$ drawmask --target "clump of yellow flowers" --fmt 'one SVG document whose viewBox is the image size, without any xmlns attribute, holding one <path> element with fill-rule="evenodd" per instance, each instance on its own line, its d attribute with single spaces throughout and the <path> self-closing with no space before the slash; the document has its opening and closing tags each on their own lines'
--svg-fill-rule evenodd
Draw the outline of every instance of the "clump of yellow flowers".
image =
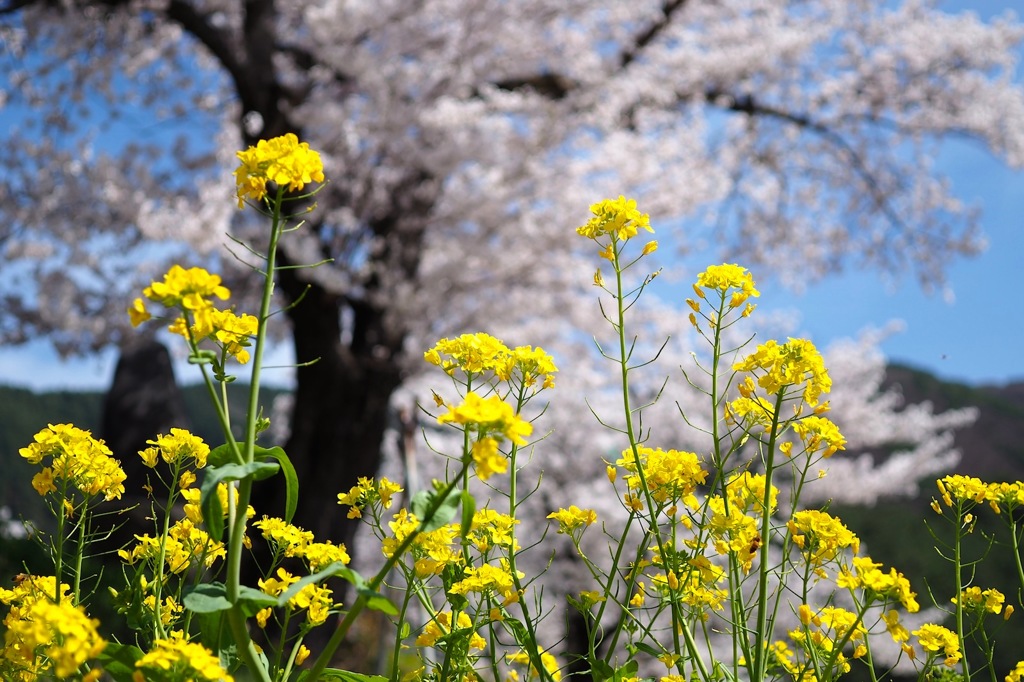
<svg viewBox="0 0 1024 682">
<path fill-rule="evenodd" d="M 296 135 L 289 133 L 281 137 L 260 141 L 254 146 L 237 153 L 241 163 L 235 172 L 239 207 L 243 207 L 246 198 L 259 202 L 267 196 L 267 185 L 268 181 L 289 192 L 301 191 L 307 184 L 324 182 L 323 164 L 319 153 L 311 149 L 306 142 L 299 142 Z"/>
</svg>

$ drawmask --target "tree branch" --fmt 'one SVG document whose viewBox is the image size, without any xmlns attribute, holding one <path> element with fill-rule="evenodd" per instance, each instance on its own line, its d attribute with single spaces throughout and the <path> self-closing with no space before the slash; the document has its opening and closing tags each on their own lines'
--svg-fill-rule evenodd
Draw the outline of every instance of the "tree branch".
<svg viewBox="0 0 1024 682">
<path fill-rule="evenodd" d="M 632 45 L 621 53 L 618 60 L 620 70 L 629 66 L 647 46 L 654 42 L 665 29 L 671 24 L 674 14 L 686 4 L 687 0 L 667 0 L 661 5 L 662 16 L 654 22 L 646 29 L 637 35 Z"/>
<path fill-rule="evenodd" d="M 805 114 L 798 114 L 758 102 L 751 94 L 737 96 L 712 88 L 705 93 L 707 102 L 733 112 L 782 120 L 812 132 L 826 139 L 842 152 L 864 183 L 876 208 L 894 225 L 906 231 L 909 227 L 900 217 L 891 204 L 860 153 L 840 134 L 831 128 Z"/>
</svg>

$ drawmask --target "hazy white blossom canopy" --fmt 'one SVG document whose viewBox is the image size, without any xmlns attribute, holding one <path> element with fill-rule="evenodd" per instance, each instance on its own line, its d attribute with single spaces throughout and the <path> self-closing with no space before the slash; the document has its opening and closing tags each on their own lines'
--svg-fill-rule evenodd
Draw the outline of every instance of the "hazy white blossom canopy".
<svg viewBox="0 0 1024 682">
<path fill-rule="evenodd" d="M 591 284 L 596 255 L 573 232 L 594 200 L 621 194 L 634 197 L 685 266 L 679 288 L 703 265 L 684 256 L 697 251 L 744 264 L 757 278 L 778 277 L 797 288 L 845 267 L 868 267 L 937 284 L 951 260 L 983 248 L 973 207 L 963 205 L 931 165 L 942 138 L 968 136 L 1014 166 L 1024 165 L 1024 92 L 1011 81 L 1024 28 L 1013 16 L 987 23 L 970 14 L 948 15 L 923 1 L 825 0 L 316 0 L 111 0 L 107 2 L 3 0 L 2 115 L 10 122 L 0 150 L 1 341 L 12 344 L 46 334 L 65 353 L 89 351 L 122 340 L 129 298 L 171 261 L 213 259 L 232 281 L 247 272 L 226 252 L 224 234 L 259 241 L 233 200 L 234 151 L 255 139 L 295 130 L 324 156 L 329 183 L 319 196 L 316 222 L 288 238 L 285 255 L 293 262 L 334 261 L 301 274 L 338 299 L 343 335 L 358 332 L 350 317 L 366 307 L 381 311 L 384 329 L 410 352 L 397 360 L 419 369 L 418 354 L 438 336 L 485 329 L 511 343 L 545 344 L 567 360 L 603 328 Z M 897 404 L 876 392 L 882 360 L 856 345 L 832 353 L 837 375 L 836 417 L 856 447 L 897 440 L 928 447 L 959 419 L 918 409 L 895 415 Z M 695 345 L 679 307 L 687 293 L 664 288 L 644 313 L 653 349 L 670 333 L 667 368 L 686 364 Z M 593 442 L 593 419 L 578 400 L 556 421 L 563 430 L 552 442 L 567 455 Z M 584 365 L 563 380 L 566 394 L 603 400 L 598 377 Z M 685 438 L 673 399 L 664 401 L 666 437 Z M 900 469 L 903 482 L 925 472 Z"/>
</svg>

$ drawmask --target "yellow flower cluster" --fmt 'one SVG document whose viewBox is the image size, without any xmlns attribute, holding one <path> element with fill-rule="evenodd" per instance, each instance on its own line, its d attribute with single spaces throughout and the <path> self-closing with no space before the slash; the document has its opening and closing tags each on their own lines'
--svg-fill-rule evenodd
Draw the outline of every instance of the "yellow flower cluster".
<svg viewBox="0 0 1024 682">
<path fill-rule="evenodd" d="M 849 637 L 849 642 L 854 645 L 853 658 L 860 658 L 868 652 L 864 643 L 867 633 L 857 614 L 838 607 L 826 607 L 815 613 L 808 605 L 804 604 L 799 607 L 799 614 L 803 628 L 788 632 L 789 637 L 802 648 L 810 659 L 827 660 L 834 658 L 834 666 L 839 673 L 847 673 L 850 669 L 850 665 L 843 653 L 836 651 L 836 645 Z"/>
<path fill-rule="evenodd" d="M 934 624 L 925 624 L 910 634 L 916 636 L 922 649 L 929 654 L 941 654 L 945 657 L 944 664 L 949 667 L 955 666 L 962 658 L 957 634 L 944 627 Z"/>
<path fill-rule="evenodd" d="M 267 540 L 276 556 L 304 558 L 312 571 L 316 571 L 333 563 L 339 561 L 347 565 L 351 561 L 345 545 L 334 545 L 331 541 L 315 542 L 314 534 L 279 518 L 265 516 L 252 524 L 262 532 L 262 536 Z"/>
<path fill-rule="evenodd" d="M 136 662 L 137 669 L 133 675 L 134 682 L 142 682 L 153 677 L 155 672 L 161 679 L 168 677 L 198 681 L 205 680 L 212 682 L 233 682 L 233 678 L 222 666 L 218 657 L 201 644 L 190 642 L 184 633 L 174 630 L 167 639 L 156 639 L 151 650 Z"/>
<path fill-rule="evenodd" d="M 416 646 L 435 646 L 439 639 L 449 634 L 451 630 L 452 613 L 448 611 L 442 611 L 435 614 L 433 618 L 427 623 L 422 632 L 415 641 Z M 473 621 L 467 613 L 460 611 L 456 619 L 458 631 L 473 628 Z M 483 650 L 487 645 L 486 640 L 474 631 L 470 636 L 468 645 L 470 649 Z"/>
<path fill-rule="evenodd" d="M 461 564 L 464 557 L 455 543 L 461 528 L 455 524 L 448 524 L 434 530 L 417 535 L 411 546 L 411 553 L 415 563 L 416 576 L 423 577 L 440 574 L 446 566 Z M 388 523 L 393 535 L 382 540 L 382 550 L 386 558 L 391 558 L 406 539 L 418 529 L 420 522 L 416 516 L 404 508 L 394 515 L 394 520 Z"/>
<path fill-rule="evenodd" d="M 597 520 L 597 515 L 595 511 L 591 509 L 580 509 L 575 505 L 571 505 L 568 509 L 562 508 L 548 515 L 546 518 L 556 520 L 559 524 L 558 534 L 570 534 L 578 528 L 590 526 Z"/>
<path fill-rule="evenodd" d="M 660 504 L 681 502 L 694 510 L 700 506 L 694 494 L 696 487 L 704 483 L 709 472 L 702 468 L 700 458 L 692 452 L 641 446 L 636 449 L 639 456 L 639 465 L 631 449 L 625 449 L 616 464 L 629 472 L 625 478 L 628 488 L 633 492 L 641 491 L 643 487 L 642 480 L 646 480 L 647 486 L 653 499 Z M 642 472 L 638 471 L 638 467 L 642 468 Z"/>
<path fill-rule="evenodd" d="M 715 550 L 720 554 L 734 554 L 745 571 L 749 572 L 763 540 L 759 534 L 757 518 L 746 513 L 745 509 L 731 502 L 727 503 L 724 497 L 717 495 L 712 495 L 707 502 L 710 517 L 707 521 L 707 528 L 714 542 Z"/>
<path fill-rule="evenodd" d="M 415 574 L 421 578 L 439 574 L 448 566 L 463 565 L 465 561 L 460 540 L 461 524 L 450 523 L 428 532 L 420 533 L 411 545 Z M 483 555 L 494 547 L 501 547 L 518 550 L 518 545 L 513 536 L 512 529 L 519 521 L 506 514 L 484 508 L 475 511 L 472 517 L 466 541 L 471 544 Z M 405 509 L 401 509 L 389 524 L 393 535 L 383 540 L 382 547 L 385 556 L 390 558 L 398 548 L 419 526 L 419 520 Z"/>
<path fill-rule="evenodd" d="M 813 415 L 803 418 L 792 425 L 793 430 L 801 440 L 807 453 L 812 454 L 822 450 L 823 457 L 828 458 L 838 451 L 845 450 L 846 439 L 832 421 L 824 417 Z"/>
<path fill-rule="evenodd" d="M 260 140 L 257 145 L 236 153 L 241 162 L 235 172 L 239 207 L 243 208 L 246 197 L 259 202 L 267 195 L 267 182 L 271 181 L 291 192 L 302 190 L 306 184 L 324 182 L 323 164 L 319 153 L 311 149 L 308 143 L 300 143 L 296 135 L 290 133 L 267 140 Z"/>
<path fill-rule="evenodd" d="M 204 339 L 212 337 L 233 357 L 241 364 L 246 364 L 251 359 L 247 348 L 250 344 L 250 339 L 255 336 L 258 330 L 258 322 L 255 316 L 247 314 L 237 315 L 231 310 L 222 310 L 211 308 L 204 312 L 190 330 L 186 328 L 185 318 L 179 316 L 169 328 L 170 332 L 198 342 Z"/>
<path fill-rule="evenodd" d="M 475 510 L 471 523 L 468 538 L 480 553 L 485 553 L 493 547 L 503 547 L 518 550 L 518 545 L 513 536 L 513 526 L 518 525 L 520 521 L 506 514 L 487 508 Z"/>
<path fill-rule="evenodd" d="M 372 478 L 359 477 L 356 485 L 351 487 L 348 493 L 338 493 L 338 504 L 349 506 L 348 518 L 361 518 L 363 509 L 368 505 L 378 503 L 384 509 L 390 509 L 392 505 L 392 496 L 404 491 L 399 485 L 384 477 L 375 482 Z"/>
<path fill-rule="evenodd" d="M 749 396 L 742 396 L 725 404 L 724 416 L 727 423 L 734 424 L 741 422 L 748 428 L 759 427 L 766 430 L 770 429 L 774 423 L 775 413 L 774 404 L 765 397 L 753 394 Z M 747 377 L 745 381 L 751 378 Z"/>
<path fill-rule="evenodd" d="M 173 265 L 165 275 L 162 282 L 155 281 L 143 290 L 143 295 L 151 301 L 159 303 L 168 308 L 181 308 L 197 314 L 212 308 L 211 299 L 215 297 L 221 300 L 228 300 L 230 291 L 222 285 L 220 276 L 209 272 L 199 266 L 186 269 L 179 265 Z"/>
<path fill-rule="evenodd" d="M 991 507 L 997 514 L 1004 510 L 1011 514 L 1018 508 L 1024 505 L 1024 483 L 1018 482 L 996 482 L 988 485 L 987 498 Z"/>
<path fill-rule="evenodd" d="M 164 276 L 163 281 L 154 281 L 142 291 L 147 299 L 181 312 L 168 328 L 170 332 L 197 343 L 211 337 L 231 356 L 244 365 L 250 358 L 247 348 L 258 329 L 258 320 L 252 315 L 236 315 L 232 310 L 221 310 L 215 307 L 212 299 L 228 300 L 230 291 L 221 284 L 221 277 L 199 267 L 186 269 L 178 265 L 173 265 Z M 152 317 L 143 300 L 139 297 L 129 306 L 128 313 L 133 326 L 137 326 Z"/>
<path fill-rule="evenodd" d="M 188 430 L 177 428 L 171 428 L 169 434 L 159 434 L 155 440 L 148 440 L 147 444 L 153 446 L 138 453 L 147 467 L 152 468 L 156 466 L 158 458 L 171 465 L 193 465 L 197 468 L 205 468 L 210 449 L 201 437 L 193 435 Z"/>
<path fill-rule="evenodd" d="M 51 576 L 23 576 L 11 590 L 0 588 L 0 601 L 11 607 L 3 622 L 6 631 L 3 651 L 0 657 L 0 672 L 6 680 L 29 682 L 49 677 L 66 678 L 76 673 L 88 662 L 101 654 L 107 644 L 97 632 L 98 621 L 89 618 L 81 607 L 72 604 L 68 585 L 61 583 L 59 599 L 57 603 L 56 579 Z M 98 679 L 102 672 L 99 668 L 94 668 L 82 678 L 87 682 Z"/>
<path fill-rule="evenodd" d="M 1005 596 L 999 591 L 995 589 L 989 589 L 983 590 L 977 586 L 971 586 L 962 591 L 960 597 L 959 602 L 964 609 L 983 613 L 988 612 L 994 614 L 998 614 L 1002 612 L 1003 607 L 1005 600 Z M 955 604 L 959 601 L 955 596 L 950 601 Z"/>
<path fill-rule="evenodd" d="M 725 570 L 711 562 L 703 555 L 697 555 L 689 559 L 680 576 L 675 570 L 670 570 L 666 573 L 657 573 L 650 576 L 652 584 L 667 601 L 672 598 L 672 592 L 684 603 L 698 610 L 699 617 L 706 621 L 708 617 L 708 610 L 722 610 L 729 591 L 717 585 L 727 578 Z"/>
<path fill-rule="evenodd" d="M 781 345 L 772 340 L 758 346 L 756 351 L 740 362 L 733 365 L 735 371 L 755 373 L 758 385 L 770 395 L 776 395 L 784 389 L 793 386 L 804 385 L 803 396 L 805 402 L 812 407 L 818 404 L 821 395 L 830 391 L 831 381 L 822 357 L 813 344 L 808 340 L 790 338 L 788 342 Z"/>
<path fill-rule="evenodd" d="M 184 487 L 179 492 L 184 501 L 183 510 L 186 518 L 196 525 L 204 523 L 201 507 L 201 490 L 197 488 Z M 226 483 L 218 483 L 217 492 L 221 510 L 224 516 L 228 515 L 231 508 L 237 504 L 238 498 L 238 492 L 237 488 Z M 181 485 L 190 485 L 195 482 L 195 474 L 189 470 L 185 470 L 179 480 Z M 256 515 L 253 507 L 249 505 L 246 512 L 246 517 L 251 518 Z"/>
<path fill-rule="evenodd" d="M 129 552 L 126 548 L 118 550 L 118 555 L 122 560 L 131 565 L 139 561 L 158 562 L 161 555 L 162 544 L 164 559 L 167 569 L 172 573 L 179 574 L 194 566 L 210 567 L 218 559 L 225 558 L 226 552 L 223 543 L 213 541 L 206 531 L 196 527 L 195 523 L 189 518 L 184 518 L 173 524 L 168 530 L 168 534 L 163 540 L 146 535 L 136 535 L 137 544 Z"/>
<path fill-rule="evenodd" d="M 501 382 L 517 379 L 526 387 L 534 386 L 539 379 L 543 389 L 552 388 L 557 370 L 552 357 L 540 347 L 522 346 L 510 349 L 500 340 L 486 333 L 480 332 L 471 334 L 464 334 L 454 339 L 442 338 L 430 349 L 423 354 L 427 362 L 440 367 L 451 376 L 457 369 L 471 376 L 492 372 Z"/>
<path fill-rule="evenodd" d="M 855 554 L 859 551 L 859 540 L 839 519 L 819 510 L 803 510 L 794 513 L 788 524 L 793 541 L 801 549 L 806 560 L 811 567 L 818 567 L 837 558 L 844 549 L 851 548 Z"/>
<path fill-rule="evenodd" d="M 457 407 L 449 406 L 449 411 L 438 417 L 438 423 L 442 424 L 453 423 L 472 428 L 476 438 L 472 450 L 472 457 L 475 464 L 478 477 L 482 480 L 486 480 L 494 473 L 502 473 L 507 470 L 507 461 L 498 449 L 498 440 L 506 438 L 517 445 L 526 445 L 526 439 L 532 432 L 532 424 L 515 414 L 514 408 L 495 394 L 484 399 L 472 391 L 466 394 L 463 404 Z"/>
<path fill-rule="evenodd" d="M 292 609 L 299 610 L 305 610 L 308 623 L 314 626 L 320 625 L 326 621 L 331 611 L 336 605 L 331 597 L 332 590 L 325 586 L 312 583 L 306 585 L 288 600 L 287 606 Z M 276 577 L 258 580 L 258 586 L 265 593 L 274 596 L 280 596 L 292 585 L 298 581 L 299 577 L 291 574 L 283 568 L 277 568 Z M 257 621 L 260 627 L 264 627 L 272 612 L 271 608 L 266 608 L 257 613 Z"/>
<path fill-rule="evenodd" d="M 764 509 L 766 478 L 763 474 L 751 474 L 748 470 L 744 472 L 730 476 L 726 488 L 731 506 L 740 508 L 744 512 L 751 510 L 758 514 L 762 513 Z M 774 514 L 778 506 L 778 497 L 779 491 L 776 486 L 772 485 L 768 495 L 769 513 Z"/>
<path fill-rule="evenodd" d="M 466 567 L 462 580 L 453 584 L 450 590 L 453 594 L 465 595 L 471 592 L 481 593 L 492 592 L 505 597 L 507 604 L 516 601 L 518 597 L 510 567 L 506 559 L 501 559 L 499 566 L 488 564 Z M 521 572 L 516 572 L 520 579 L 526 576 Z"/>
<path fill-rule="evenodd" d="M 124 492 L 125 473 L 104 442 L 93 438 L 91 433 L 68 424 L 50 425 L 34 435 L 32 444 L 19 450 L 21 456 L 33 464 L 40 464 L 48 457 L 51 462 L 33 477 L 32 485 L 41 496 L 57 491 L 56 483 L 60 482 L 74 486 L 86 496 L 102 495 L 106 500 L 119 499 Z"/>
<path fill-rule="evenodd" d="M 614 240 L 625 241 L 635 236 L 640 228 L 653 232 L 649 222 L 649 216 L 639 211 L 635 200 L 626 198 L 621 195 L 616 199 L 607 199 L 590 205 L 590 211 L 593 216 L 588 222 L 576 230 L 579 235 L 595 240 L 604 235 L 610 235 Z"/>
<path fill-rule="evenodd" d="M 1020 682 L 1024 677 L 1024 661 L 1021 661 L 1016 664 L 1014 668 L 1005 678 L 1005 682 Z"/>
<path fill-rule="evenodd" d="M 861 588 L 866 592 L 868 599 L 893 600 L 900 602 L 909 613 L 916 613 L 920 607 L 907 579 L 893 568 L 887 573 L 880 570 L 881 564 L 874 562 L 868 557 L 854 557 L 852 561 L 853 567 L 843 566 L 836 583 L 840 588 L 855 589 Z"/>
<path fill-rule="evenodd" d="M 545 669 L 547 676 L 555 682 L 559 682 L 562 678 L 562 674 L 557 659 L 551 654 L 538 647 L 538 652 L 540 655 L 541 664 Z M 529 670 L 527 674 L 528 679 L 540 678 L 540 673 L 533 665 L 530 660 L 530 655 L 525 651 L 521 651 L 514 654 L 507 655 L 506 659 L 509 664 L 518 665 L 529 666 Z M 518 679 L 518 674 L 516 677 L 511 679 Z"/>
<path fill-rule="evenodd" d="M 724 302 L 728 295 L 728 309 L 734 309 L 746 303 L 741 317 L 748 317 L 757 307 L 747 301 L 751 297 L 759 297 L 760 293 L 756 288 L 752 275 L 747 269 L 735 264 L 711 265 L 697 276 L 697 280 L 692 286 L 697 297 L 704 301 L 707 297 L 706 290 L 715 290 Z M 696 314 L 701 312 L 700 302 L 695 299 L 686 299 L 686 303 L 693 311 L 690 316 L 691 323 L 697 328 Z M 709 318 L 714 326 L 717 322 L 712 315 L 718 314 L 713 312 Z"/>
</svg>

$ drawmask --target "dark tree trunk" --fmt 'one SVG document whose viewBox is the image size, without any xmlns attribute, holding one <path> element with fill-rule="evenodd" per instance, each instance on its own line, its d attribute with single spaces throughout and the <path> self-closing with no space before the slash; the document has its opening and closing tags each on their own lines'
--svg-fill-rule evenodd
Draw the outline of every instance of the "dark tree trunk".
<svg viewBox="0 0 1024 682">
<path fill-rule="evenodd" d="M 296 357 L 300 363 L 317 359 L 315 364 L 298 369 L 290 436 L 285 449 L 296 467 L 300 491 L 295 523 L 313 532 L 318 540 L 330 539 L 350 544 L 357 524 L 346 518 L 346 510 L 337 504 L 336 493 L 345 492 L 362 476 L 376 476 L 381 460 L 381 446 L 387 425 L 389 399 L 402 380 L 397 357 L 373 344 L 366 346 L 360 343 L 342 344 L 340 323 L 341 301 L 313 284 L 299 304 L 291 310 Z M 296 279 L 290 270 L 280 277 L 285 290 L 306 285 Z"/>
</svg>

